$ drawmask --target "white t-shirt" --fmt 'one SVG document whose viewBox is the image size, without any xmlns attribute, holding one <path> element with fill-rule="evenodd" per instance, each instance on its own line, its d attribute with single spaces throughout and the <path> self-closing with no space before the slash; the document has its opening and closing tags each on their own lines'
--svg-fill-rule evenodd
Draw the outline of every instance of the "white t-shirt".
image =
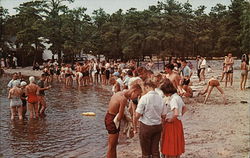
<svg viewBox="0 0 250 158">
<path fill-rule="evenodd" d="M 155 88 L 155 90 L 163 99 L 165 96 L 163 92 L 160 88 Z"/>
<path fill-rule="evenodd" d="M 157 92 L 153 91 L 149 91 L 149 92 L 140 98 L 136 111 L 138 113 L 142 114 L 142 115 L 139 119 L 143 124 L 150 125 L 160 125 L 161 123 L 161 116 L 167 114 L 167 110 L 162 98 Z"/>
<path fill-rule="evenodd" d="M 206 68 L 206 61 L 207 60 L 203 59 L 200 65 L 200 68 Z"/>
<path fill-rule="evenodd" d="M 123 84 L 127 86 L 128 86 L 129 81 L 131 77 L 127 76 L 125 76 L 125 78 Z"/>
<path fill-rule="evenodd" d="M 121 78 L 119 78 L 115 80 L 120 84 L 121 89 L 122 91 L 123 84 L 123 80 L 122 82 Z"/>
<path fill-rule="evenodd" d="M 167 117 L 165 118 L 171 118 L 173 117 L 173 113 L 174 113 L 173 111 L 175 107 L 178 111 L 178 115 L 177 119 L 181 120 L 182 114 L 182 107 L 185 106 L 185 105 L 181 97 L 176 93 L 172 95 L 169 100 L 169 104 L 167 104 Z"/>
</svg>

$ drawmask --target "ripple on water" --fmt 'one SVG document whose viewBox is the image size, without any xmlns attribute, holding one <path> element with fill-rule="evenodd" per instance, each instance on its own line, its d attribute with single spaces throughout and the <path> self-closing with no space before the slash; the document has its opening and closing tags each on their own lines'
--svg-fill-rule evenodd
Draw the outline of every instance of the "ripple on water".
<svg viewBox="0 0 250 158">
<path fill-rule="evenodd" d="M 9 102 L 7 98 L 7 92 L 5 87 L 10 79 L 10 77 L 1 77 L 0 80 L 0 109 L 1 119 L 0 117 L 1 125 L 0 123 L 1 144 L 0 153 L 5 157 L 86 157 L 103 157 L 106 150 L 107 140 L 107 135 L 104 124 L 104 116 L 107 109 L 106 109 L 111 93 L 106 89 L 97 86 L 76 88 L 66 88 L 62 85 L 58 84 L 54 84 L 52 89 L 46 92 L 46 96 L 48 107 L 46 110 L 46 117 L 39 120 L 10 121 L 10 117 Z M 98 114 L 94 117 L 81 116 L 81 112 L 92 111 Z"/>
</svg>

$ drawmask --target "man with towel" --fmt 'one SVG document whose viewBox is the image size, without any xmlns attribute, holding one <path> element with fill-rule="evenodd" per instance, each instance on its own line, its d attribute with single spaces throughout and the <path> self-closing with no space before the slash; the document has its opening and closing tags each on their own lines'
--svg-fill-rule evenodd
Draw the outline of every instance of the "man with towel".
<svg viewBox="0 0 250 158">
<path fill-rule="evenodd" d="M 139 84 L 133 84 L 130 89 L 118 92 L 113 95 L 110 100 L 108 109 L 107 113 L 105 117 L 105 125 L 108 132 L 108 147 L 107 158 L 116 158 L 117 156 L 116 151 L 116 147 L 118 143 L 119 132 L 120 130 L 119 123 L 123 117 L 126 104 L 127 104 L 129 99 L 132 100 L 136 99 L 137 98 L 141 95 L 142 91 L 142 90 Z"/>
</svg>

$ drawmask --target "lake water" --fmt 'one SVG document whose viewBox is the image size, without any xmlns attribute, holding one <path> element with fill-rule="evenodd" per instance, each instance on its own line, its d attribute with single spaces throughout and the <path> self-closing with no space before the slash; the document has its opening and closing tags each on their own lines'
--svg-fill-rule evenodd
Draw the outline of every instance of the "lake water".
<svg viewBox="0 0 250 158">
<path fill-rule="evenodd" d="M 66 88 L 60 84 L 52 84 L 53 88 L 46 92 L 46 96 L 48 107 L 46 111 L 47 116 L 43 119 L 35 120 L 31 120 L 27 119 L 23 121 L 16 120 L 14 121 L 10 121 L 10 116 L 9 101 L 7 98 L 7 91 L 6 86 L 11 77 L 7 76 L 3 77 L 0 77 L 0 122 L 0 130 L 1 140 L 0 157 L 5 157 L 9 158 L 14 157 L 28 157 L 32 158 L 41 157 L 79 157 L 84 158 L 97 157 L 95 158 L 105 157 L 107 142 L 107 131 L 105 130 L 104 117 L 107 110 L 107 105 L 111 95 L 109 88 L 98 86 L 92 86 L 79 88 Z M 81 113 L 91 111 L 96 113 L 95 117 L 82 116 Z M 28 118 L 28 113 L 26 115 Z"/>
</svg>

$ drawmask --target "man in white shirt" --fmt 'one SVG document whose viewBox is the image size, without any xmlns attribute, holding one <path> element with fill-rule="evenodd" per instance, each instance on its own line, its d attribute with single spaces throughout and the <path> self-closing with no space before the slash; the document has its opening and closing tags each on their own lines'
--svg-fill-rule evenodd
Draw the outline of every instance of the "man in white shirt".
<svg viewBox="0 0 250 158">
<path fill-rule="evenodd" d="M 148 80 L 147 79 L 144 83 L 144 88 L 147 93 L 143 96 L 141 98 L 139 101 L 136 111 L 136 119 L 139 119 L 140 123 L 139 136 L 142 153 L 142 157 L 160 157 L 159 146 L 159 142 L 161 137 L 162 125 L 162 119 L 165 119 L 167 111 L 166 106 L 163 101 L 162 97 L 156 92 L 153 90 L 157 87 L 155 85 L 152 81 Z"/>
<path fill-rule="evenodd" d="M 12 88 L 13 88 L 13 82 L 16 80 L 18 80 L 18 76 L 17 73 L 13 73 L 12 78 L 9 82 L 7 86 L 9 90 Z"/>
</svg>

